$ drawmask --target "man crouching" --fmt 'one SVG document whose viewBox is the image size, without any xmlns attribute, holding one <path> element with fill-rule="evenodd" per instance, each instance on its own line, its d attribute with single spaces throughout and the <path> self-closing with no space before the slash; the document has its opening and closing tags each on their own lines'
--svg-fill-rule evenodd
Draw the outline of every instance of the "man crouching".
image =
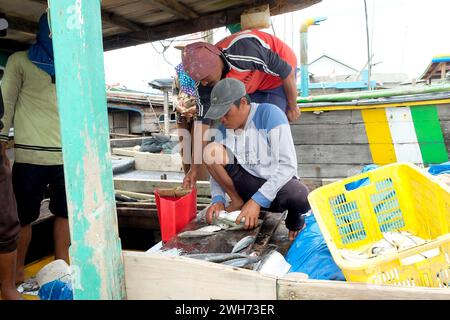
<svg viewBox="0 0 450 320">
<path fill-rule="evenodd" d="M 245 222 L 245 229 L 253 229 L 257 224 L 261 207 L 273 212 L 283 212 L 287 209 L 286 226 L 289 230 L 289 240 L 293 241 L 304 224 L 303 214 L 307 212 L 310 208 L 307 198 L 309 192 L 306 186 L 297 179 L 297 158 L 288 120 L 286 116 L 277 106 L 267 103 L 256 104 L 251 102 L 244 85 L 241 81 L 231 78 L 226 78 L 216 84 L 211 93 L 211 106 L 204 118 L 220 120 L 220 125 L 214 141 L 206 147 L 204 160 L 210 173 L 212 204 L 207 210 L 206 217 L 208 223 L 212 223 L 213 217 L 223 210 L 230 212 L 236 210 L 242 210 L 235 223 Z M 226 201 L 225 194 L 230 197 L 231 203 L 225 208 Z"/>
</svg>

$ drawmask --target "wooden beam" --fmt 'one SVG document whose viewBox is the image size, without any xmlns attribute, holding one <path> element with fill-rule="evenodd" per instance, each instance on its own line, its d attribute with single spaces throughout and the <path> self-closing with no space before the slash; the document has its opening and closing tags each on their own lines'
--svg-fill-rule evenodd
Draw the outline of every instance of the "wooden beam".
<svg viewBox="0 0 450 320">
<path fill-rule="evenodd" d="M 101 15 L 102 19 L 102 21 L 125 29 L 127 30 L 136 32 L 137 31 L 142 31 L 145 27 L 137 23 L 131 21 L 122 16 L 116 14 L 107 10 L 102 9 Z M 39 3 L 47 6 L 47 0 L 31 0 L 31 1 Z"/>
<path fill-rule="evenodd" d="M 309 300 L 387 300 L 396 299 L 429 300 L 450 299 L 450 291 L 443 288 L 437 288 L 385 286 L 379 286 L 362 283 L 355 283 L 340 281 L 310 280 L 297 273 L 291 273 L 282 278 L 278 278 L 262 274 L 258 272 L 229 266 L 182 257 L 171 257 L 162 255 L 125 251 L 123 255 L 125 267 L 126 290 L 129 299 L 179 299 L 188 300 L 205 299 L 246 300 L 273 299 L 290 300 L 302 299 Z"/>
<path fill-rule="evenodd" d="M 30 34 L 35 35 L 36 35 L 39 29 L 38 27 L 38 23 L 20 18 L 7 15 L 5 17 L 8 22 L 9 26 L 8 29 L 10 29 Z"/>
<path fill-rule="evenodd" d="M 227 9 L 222 11 L 209 14 L 200 17 L 196 19 L 185 21 L 178 21 L 159 25 L 147 28 L 143 31 L 111 36 L 104 39 L 104 47 L 106 51 L 129 46 L 132 46 L 154 41 L 171 38 L 183 35 L 212 29 L 240 22 L 240 17 L 243 11 L 249 8 L 265 4 L 269 4 L 271 9 L 271 14 L 280 14 L 300 9 L 307 6 L 320 2 L 321 0 L 286 1 L 274 0 L 258 0 L 249 5 Z"/>
<path fill-rule="evenodd" d="M 114 180 L 114 185 L 116 190 L 121 190 L 133 192 L 152 194 L 156 188 L 169 188 L 180 187 L 182 184 L 182 180 L 137 179 L 117 178 L 117 176 Z M 336 181 L 338 180 L 333 179 L 313 179 L 303 178 L 305 179 L 300 179 L 309 189 L 311 191 L 323 185 Z M 197 197 L 210 197 L 210 181 L 197 181 Z"/>
<path fill-rule="evenodd" d="M 132 179 L 114 178 L 114 183 L 115 189 L 120 190 L 142 193 L 153 193 L 156 188 L 170 188 L 179 187 L 183 184 L 181 180 L 161 180 L 143 179 L 135 180 L 137 179 Z M 209 181 L 197 181 L 197 197 L 210 197 L 210 185 Z"/>
<path fill-rule="evenodd" d="M 158 171 L 173 172 L 183 172 L 182 158 L 180 154 L 161 154 L 146 152 L 141 152 L 133 150 L 133 148 L 112 148 L 112 154 L 117 155 L 134 157 L 134 166 L 136 170 Z"/>
<path fill-rule="evenodd" d="M 289 274 L 285 277 L 277 280 L 277 298 L 284 300 L 301 300 L 305 299 L 312 300 L 402 300 L 408 299 L 411 300 L 439 300 L 443 299 L 450 300 L 450 292 L 448 289 L 440 288 L 410 287 L 389 286 L 387 285 L 380 286 L 361 283 L 344 282 L 340 281 L 310 280 L 289 279 Z"/>
<path fill-rule="evenodd" d="M 123 255 L 125 267 L 125 280 L 128 299 L 134 300 L 151 299 L 171 300 L 178 299 L 186 300 L 211 299 L 236 300 L 272 300 L 276 298 L 276 278 L 268 276 L 249 270 L 183 257 L 170 257 L 162 255 L 124 251 Z"/>
<path fill-rule="evenodd" d="M 69 253 L 76 280 L 73 285 L 74 299 L 85 300 L 109 300 L 126 298 L 121 247 L 118 230 L 109 142 L 109 132 L 106 99 L 100 1 L 84 0 L 50 0 L 49 4 L 52 15 L 52 28 L 56 75 L 57 79 L 56 88 L 61 131 L 61 140 L 63 148 L 64 170 L 71 241 Z M 80 10 L 69 10 L 74 7 Z"/>
<path fill-rule="evenodd" d="M 102 10 L 101 16 L 103 21 L 113 25 L 121 27 L 131 31 L 140 31 L 144 30 L 145 27 L 137 23 L 131 21 L 123 17 L 112 12 L 106 10 Z"/>
<path fill-rule="evenodd" d="M 199 18 L 199 14 L 190 8 L 176 0 L 146 0 L 143 2 L 149 3 L 158 8 L 162 10 L 170 13 L 184 20 L 196 19 Z"/>
</svg>

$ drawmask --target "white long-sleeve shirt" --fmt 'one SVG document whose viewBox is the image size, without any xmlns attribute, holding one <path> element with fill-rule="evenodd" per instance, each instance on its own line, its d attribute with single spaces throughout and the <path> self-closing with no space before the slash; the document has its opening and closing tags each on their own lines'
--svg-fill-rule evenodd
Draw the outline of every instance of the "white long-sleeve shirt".
<svg viewBox="0 0 450 320">
<path fill-rule="evenodd" d="M 220 143 L 227 147 L 234 155 L 237 161 L 246 171 L 252 175 L 267 180 L 251 198 L 262 207 L 268 208 L 281 188 L 294 177 L 297 177 L 297 158 L 289 123 L 285 113 L 276 106 L 272 104 L 264 103 L 260 104 L 252 103 L 250 112 L 243 130 L 237 130 L 227 129 L 222 125 L 219 126 L 218 131 L 215 136 L 215 142 Z M 221 202 L 225 203 L 225 192 L 215 180 L 212 176 L 210 179 L 211 187 L 212 203 Z"/>
</svg>

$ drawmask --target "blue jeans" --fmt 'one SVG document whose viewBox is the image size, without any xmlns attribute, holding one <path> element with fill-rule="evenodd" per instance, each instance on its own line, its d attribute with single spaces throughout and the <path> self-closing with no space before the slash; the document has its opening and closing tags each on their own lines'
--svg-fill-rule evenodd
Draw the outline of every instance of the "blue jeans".
<svg viewBox="0 0 450 320">
<path fill-rule="evenodd" d="M 287 107 L 287 99 L 283 86 L 279 86 L 279 87 L 273 89 L 261 91 L 257 91 L 249 95 L 251 99 L 251 102 L 260 103 L 269 103 L 273 104 L 277 106 L 283 111 L 285 112 Z"/>
</svg>

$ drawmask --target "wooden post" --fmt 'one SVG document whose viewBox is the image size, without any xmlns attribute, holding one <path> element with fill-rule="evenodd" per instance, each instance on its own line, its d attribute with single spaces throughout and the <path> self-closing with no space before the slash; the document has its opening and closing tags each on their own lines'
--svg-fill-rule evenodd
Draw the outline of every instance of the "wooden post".
<svg viewBox="0 0 450 320">
<path fill-rule="evenodd" d="M 308 61 L 308 57 L 307 55 L 308 51 L 307 42 L 308 44 L 307 37 L 307 32 L 300 32 L 300 59 L 301 65 L 300 69 L 301 77 L 301 94 L 300 92 L 301 97 L 308 97 L 309 95 L 309 80 Z"/>
<path fill-rule="evenodd" d="M 164 134 L 169 135 L 170 131 L 169 120 L 170 122 L 169 103 L 169 96 L 168 91 L 167 89 L 163 89 L 164 97 Z"/>
<path fill-rule="evenodd" d="M 125 295 L 124 273 L 120 240 L 118 236 L 117 216 L 115 206 L 111 160 L 110 154 L 104 71 L 100 0 L 49 0 L 52 36 L 54 47 L 57 97 L 60 116 L 65 178 L 71 235 L 70 259 L 74 272 L 73 277 L 74 299 L 124 299 Z"/>
</svg>

